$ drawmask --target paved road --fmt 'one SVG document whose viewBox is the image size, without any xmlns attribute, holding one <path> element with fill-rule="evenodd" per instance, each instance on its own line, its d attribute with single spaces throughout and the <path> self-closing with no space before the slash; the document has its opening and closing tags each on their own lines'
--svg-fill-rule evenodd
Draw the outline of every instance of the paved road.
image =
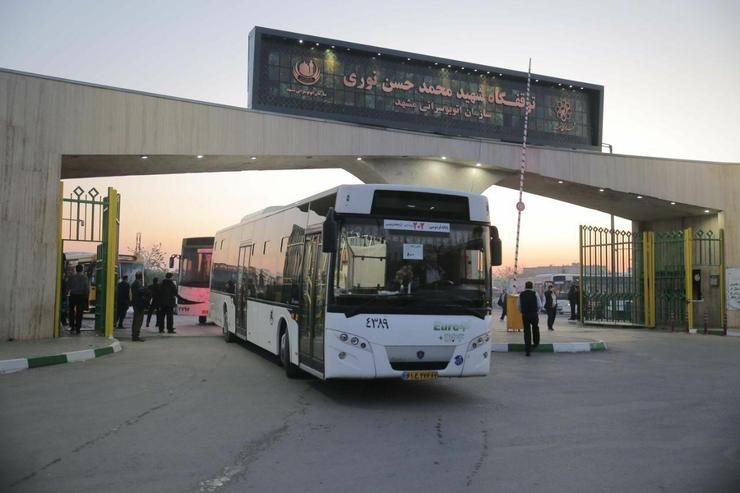
<svg viewBox="0 0 740 493">
<path fill-rule="evenodd" d="M 15 492 L 129 492 L 215 492 L 260 491 L 343 492 L 422 491 L 427 492 L 504 491 L 739 491 L 740 465 L 740 338 L 596 329 L 611 347 L 607 353 L 575 354 L 495 354 L 491 377 L 420 383 L 393 381 L 353 382 L 321 382 L 311 378 L 288 381 L 275 363 L 257 350 L 211 337 L 151 338 L 141 345 L 124 341 L 123 353 L 82 363 L 37 369 L 0 377 L 0 490 Z"/>
</svg>

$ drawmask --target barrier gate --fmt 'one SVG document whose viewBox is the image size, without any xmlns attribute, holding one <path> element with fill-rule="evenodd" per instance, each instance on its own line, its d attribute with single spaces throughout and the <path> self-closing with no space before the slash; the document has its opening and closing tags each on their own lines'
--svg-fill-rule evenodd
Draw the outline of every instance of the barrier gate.
<svg viewBox="0 0 740 493">
<path fill-rule="evenodd" d="M 581 272 L 581 322 L 595 324 L 629 325 L 651 327 L 669 327 L 682 329 L 716 327 L 726 328 L 725 308 L 723 230 L 718 232 L 688 229 L 664 232 L 633 232 L 581 225 L 579 233 Z"/>
</svg>

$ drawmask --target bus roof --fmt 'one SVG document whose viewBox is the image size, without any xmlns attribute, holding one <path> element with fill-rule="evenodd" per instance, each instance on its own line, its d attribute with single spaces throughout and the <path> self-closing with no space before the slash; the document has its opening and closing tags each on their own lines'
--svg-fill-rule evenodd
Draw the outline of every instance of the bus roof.
<svg viewBox="0 0 740 493">
<path fill-rule="evenodd" d="M 345 193 L 356 193 L 372 197 L 376 190 L 405 191 L 460 196 L 477 201 L 483 199 L 486 205 L 485 210 L 486 215 L 488 215 L 488 208 L 487 199 L 480 194 L 466 192 L 446 189 L 408 185 L 384 184 L 353 184 L 349 185 L 342 185 L 322 192 L 290 204 L 279 206 L 272 206 L 249 214 L 243 217 L 239 224 L 232 225 L 217 231 L 217 234 L 235 227 L 241 224 L 270 216 L 279 212 L 311 202 L 328 196 L 334 193 L 338 195 Z M 471 220 L 481 220 L 480 217 L 473 218 L 471 214 Z M 487 218 L 484 220 L 488 221 L 491 219 Z"/>
</svg>

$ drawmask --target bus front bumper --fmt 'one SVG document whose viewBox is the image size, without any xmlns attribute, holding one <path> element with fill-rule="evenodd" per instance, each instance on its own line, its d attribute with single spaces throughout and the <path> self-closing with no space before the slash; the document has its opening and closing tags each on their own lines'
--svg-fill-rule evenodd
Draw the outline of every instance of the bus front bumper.
<svg viewBox="0 0 740 493">
<path fill-rule="evenodd" d="M 420 346 L 388 347 L 370 342 L 352 334 L 327 328 L 325 334 L 326 339 L 325 350 L 325 378 L 365 379 L 380 378 L 408 378 L 411 372 L 420 371 L 430 371 L 439 377 L 452 377 L 485 376 L 490 372 L 491 350 L 491 341 L 487 334 L 483 334 L 456 346 Z M 438 365 L 425 366 L 418 360 L 423 358 L 406 357 L 407 362 L 398 360 L 399 348 L 401 353 L 416 355 L 422 352 L 427 353 L 446 349 L 450 357 L 445 361 L 438 361 Z M 389 353 L 394 354 L 395 360 L 390 357 Z"/>
</svg>

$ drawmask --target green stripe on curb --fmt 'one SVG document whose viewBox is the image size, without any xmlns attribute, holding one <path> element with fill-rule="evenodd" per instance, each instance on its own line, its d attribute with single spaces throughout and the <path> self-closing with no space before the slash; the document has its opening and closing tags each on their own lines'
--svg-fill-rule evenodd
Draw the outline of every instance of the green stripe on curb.
<svg viewBox="0 0 740 493">
<path fill-rule="evenodd" d="M 105 346 L 107 347 L 96 348 L 94 349 L 95 357 L 99 357 L 108 354 L 112 354 L 114 351 L 112 346 Z"/>
<path fill-rule="evenodd" d="M 6 374 L 33 368 L 68 363 L 81 362 L 97 358 L 105 355 L 112 354 L 122 350 L 122 348 L 118 340 L 110 338 L 111 343 L 107 346 L 76 351 L 69 352 L 62 354 L 28 358 L 17 358 L 6 360 L 0 360 L 0 374 Z"/>
<path fill-rule="evenodd" d="M 550 352 L 550 353 L 554 352 L 553 344 L 539 344 L 536 348 L 532 348 L 530 352 Z M 525 345 L 522 343 L 509 343 L 508 346 L 508 352 L 525 352 Z"/>
<path fill-rule="evenodd" d="M 28 367 L 31 368 L 66 363 L 68 362 L 66 355 L 62 354 L 63 355 L 44 356 L 42 357 L 28 358 Z"/>
</svg>

